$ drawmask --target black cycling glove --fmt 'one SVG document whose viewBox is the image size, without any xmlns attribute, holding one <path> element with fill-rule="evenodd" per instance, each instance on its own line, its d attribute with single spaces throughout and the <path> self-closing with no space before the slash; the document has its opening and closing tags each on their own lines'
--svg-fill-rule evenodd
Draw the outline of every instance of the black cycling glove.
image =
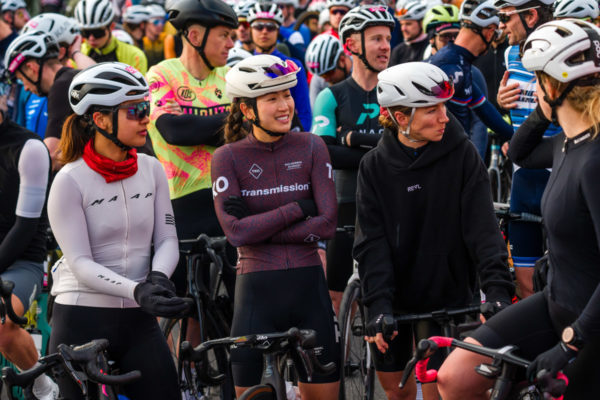
<svg viewBox="0 0 600 400">
<path fill-rule="evenodd" d="M 389 340 L 397 329 L 396 323 L 393 315 L 389 314 L 379 314 L 370 321 L 367 326 L 367 336 L 374 337 L 378 333 L 382 333 L 385 340 Z"/>
<path fill-rule="evenodd" d="M 540 375 L 543 375 L 547 374 L 554 378 L 558 372 L 564 368 L 569 363 L 574 361 L 577 356 L 577 352 L 569 347 L 560 340 L 557 345 L 537 356 L 527 368 L 527 378 L 532 382 L 542 370 L 546 371 Z"/>
<path fill-rule="evenodd" d="M 487 320 L 497 313 L 511 305 L 511 298 L 507 289 L 503 287 L 495 286 L 489 288 L 486 292 L 487 299 L 485 303 L 481 305 L 480 311 Z"/>
<path fill-rule="evenodd" d="M 148 282 L 141 282 L 134 288 L 134 297 L 136 301 L 144 311 L 154 316 L 169 318 L 174 318 L 183 316 L 189 310 L 189 302 L 182 298 L 176 297 L 174 293 L 161 286 Z"/>
<path fill-rule="evenodd" d="M 245 202 L 241 197 L 237 196 L 229 196 L 227 200 L 224 201 L 224 209 L 227 214 L 234 216 L 239 219 L 245 218 L 251 214 Z"/>
<path fill-rule="evenodd" d="M 296 201 L 302 210 L 303 213 L 305 218 L 314 217 L 319 214 L 318 213 L 318 212 L 316 204 L 313 199 L 299 199 L 301 200 L 296 200 Z"/>
<path fill-rule="evenodd" d="M 159 271 L 150 271 L 146 279 L 146 282 L 150 282 L 156 285 L 160 286 L 169 291 L 175 293 L 176 289 L 175 284 L 163 273 Z"/>
<path fill-rule="evenodd" d="M 570 348 L 564 343 L 561 340 L 559 343 L 546 352 L 539 354 L 527 369 L 527 377 L 532 382 L 535 378 L 539 378 L 544 375 L 550 375 L 550 377 L 554 378 L 558 372 L 564 368 L 569 363 L 575 360 L 578 352 Z"/>
</svg>

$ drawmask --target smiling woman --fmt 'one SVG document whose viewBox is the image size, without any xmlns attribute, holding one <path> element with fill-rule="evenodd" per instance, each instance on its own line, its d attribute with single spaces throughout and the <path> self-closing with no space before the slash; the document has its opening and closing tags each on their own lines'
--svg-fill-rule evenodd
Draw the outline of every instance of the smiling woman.
<svg viewBox="0 0 600 400">
<path fill-rule="evenodd" d="M 303 132 L 290 132 L 295 105 L 289 90 L 295 86 L 300 69 L 294 62 L 269 55 L 257 55 L 241 61 L 226 75 L 226 93 L 233 101 L 225 129 L 226 144 L 215 151 L 212 164 L 213 196 L 218 219 L 230 243 L 238 247 L 239 259 L 231 336 L 286 330 L 293 327 L 317 330 L 317 347 L 324 348 L 318 360 L 323 364 L 333 361 L 339 366 L 340 351 L 332 308 L 319 255 L 317 241 L 332 237 L 335 231 L 337 211 L 332 169 L 325 144 L 318 136 Z M 238 398 L 249 387 L 261 383 L 262 355 L 258 350 L 231 349 L 232 370 Z M 313 377 L 312 385 L 308 383 L 305 371 L 299 370 L 302 399 L 337 398 L 339 370 L 327 376 Z"/>
</svg>

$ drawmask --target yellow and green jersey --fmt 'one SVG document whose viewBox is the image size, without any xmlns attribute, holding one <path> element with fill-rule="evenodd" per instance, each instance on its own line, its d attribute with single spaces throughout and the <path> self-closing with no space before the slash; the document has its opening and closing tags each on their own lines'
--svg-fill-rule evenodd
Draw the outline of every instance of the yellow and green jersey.
<svg viewBox="0 0 600 400">
<path fill-rule="evenodd" d="M 207 145 L 187 146 L 177 146 L 168 144 L 156 127 L 156 122 L 160 116 L 168 112 L 169 103 L 175 102 L 179 104 L 184 113 L 200 116 L 211 116 L 222 113 L 229 112 L 231 102 L 225 94 L 225 75 L 230 67 L 219 67 L 212 70 L 205 80 L 200 81 L 193 77 L 185 68 L 179 58 L 165 60 L 150 68 L 146 78 L 150 86 L 151 108 L 148 130 L 156 156 L 162 164 L 167 174 L 171 199 L 176 199 L 202 189 L 211 189 L 211 161 L 215 147 Z"/>
</svg>

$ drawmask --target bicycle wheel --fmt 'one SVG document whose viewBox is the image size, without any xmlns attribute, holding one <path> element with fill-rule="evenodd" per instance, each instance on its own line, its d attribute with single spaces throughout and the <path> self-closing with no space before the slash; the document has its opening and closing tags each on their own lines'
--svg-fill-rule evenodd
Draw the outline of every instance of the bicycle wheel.
<svg viewBox="0 0 600 400">
<path fill-rule="evenodd" d="M 259 384 L 261 385 L 256 385 L 248 389 L 244 393 L 238 400 L 277 400 L 276 393 L 274 389 L 271 385 L 265 384 Z"/>
<path fill-rule="evenodd" d="M 374 399 L 375 371 L 368 344 L 364 340 L 366 329 L 366 320 L 361 301 L 361 294 L 360 281 L 354 280 L 347 286 L 343 294 L 340 310 L 343 367 L 341 371 L 340 384 L 340 398 L 348 400 L 369 400 Z"/>
</svg>

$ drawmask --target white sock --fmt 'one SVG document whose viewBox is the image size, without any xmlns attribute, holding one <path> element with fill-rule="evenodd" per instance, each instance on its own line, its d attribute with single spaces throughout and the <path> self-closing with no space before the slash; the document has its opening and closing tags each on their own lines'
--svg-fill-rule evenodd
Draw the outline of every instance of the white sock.
<svg viewBox="0 0 600 400">
<path fill-rule="evenodd" d="M 53 382 L 45 373 L 36 378 L 33 385 L 33 391 L 35 396 L 38 397 L 48 394 L 52 390 L 53 386 Z"/>
</svg>

